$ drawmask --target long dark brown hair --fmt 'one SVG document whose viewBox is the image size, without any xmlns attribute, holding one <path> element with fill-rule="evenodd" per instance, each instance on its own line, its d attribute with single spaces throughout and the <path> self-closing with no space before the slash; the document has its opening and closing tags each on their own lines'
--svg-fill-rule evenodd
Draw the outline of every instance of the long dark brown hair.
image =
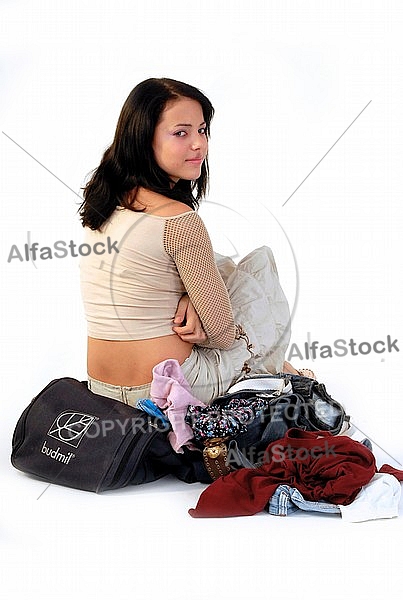
<svg viewBox="0 0 403 600">
<path fill-rule="evenodd" d="M 141 186 L 175 200 L 181 201 L 194 209 L 198 207 L 200 201 L 206 193 L 208 186 L 209 173 L 207 156 L 202 165 L 200 177 L 196 181 L 180 180 L 175 184 L 163 170 L 156 163 L 152 146 L 155 128 L 168 101 L 182 97 L 194 99 L 200 103 L 206 125 L 206 135 L 210 135 L 210 125 L 214 112 L 212 104 L 200 90 L 183 82 L 165 78 L 150 78 L 140 83 L 132 90 L 124 104 L 119 117 L 113 142 L 106 150 L 99 165 L 92 173 L 89 181 L 84 188 L 84 200 L 79 209 L 82 225 L 97 231 L 108 218 L 118 205 L 133 210 L 129 192 Z"/>
</svg>

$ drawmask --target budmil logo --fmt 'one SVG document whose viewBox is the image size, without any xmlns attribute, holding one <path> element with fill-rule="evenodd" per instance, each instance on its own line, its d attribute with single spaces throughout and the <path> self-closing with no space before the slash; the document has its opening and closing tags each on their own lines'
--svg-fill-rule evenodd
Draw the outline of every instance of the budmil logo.
<svg viewBox="0 0 403 600">
<path fill-rule="evenodd" d="M 76 412 L 66 411 L 57 416 L 49 430 L 47 435 L 57 440 L 67 444 L 75 448 L 77 448 L 91 425 L 95 421 L 96 417 L 94 416 Z"/>
</svg>

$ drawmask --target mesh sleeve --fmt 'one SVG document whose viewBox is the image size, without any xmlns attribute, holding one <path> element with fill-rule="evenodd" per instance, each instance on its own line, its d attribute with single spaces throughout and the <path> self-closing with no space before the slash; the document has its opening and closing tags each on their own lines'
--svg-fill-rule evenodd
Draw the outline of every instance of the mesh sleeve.
<svg viewBox="0 0 403 600">
<path fill-rule="evenodd" d="M 203 222 L 197 213 L 189 212 L 177 218 L 167 219 L 164 231 L 164 247 L 169 256 L 174 260 L 180 277 L 192 303 L 200 319 L 209 341 L 206 345 L 222 349 L 228 349 L 235 340 L 235 328 L 233 315 L 228 292 L 217 267 L 210 238 Z"/>
</svg>

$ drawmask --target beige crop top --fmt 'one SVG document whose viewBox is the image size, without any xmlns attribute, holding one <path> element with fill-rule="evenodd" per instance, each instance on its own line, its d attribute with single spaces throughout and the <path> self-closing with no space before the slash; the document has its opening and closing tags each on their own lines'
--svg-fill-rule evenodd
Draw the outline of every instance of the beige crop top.
<svg viewBox="0 0 403 600">
<path fill-rule="evenodd" d="M 218 348 L 230 348 L 235 338 L 235 327 L 228 293 L 215 262 L 211 241 L 202 220 L 196 212 L 192 211 L 169 217 L 133 211 L 118 207 L 102 227 L 101 232 L 85 228 L 84 251 L 89 253 L 82 257 L 80 263 L 81 290 L 90 337 L 108 340 L 140 340 L 174 334 L 172 330 L 173 320 L 180 297 L 187 291 L 209 339 L 207 345 Z"/>
</svg>

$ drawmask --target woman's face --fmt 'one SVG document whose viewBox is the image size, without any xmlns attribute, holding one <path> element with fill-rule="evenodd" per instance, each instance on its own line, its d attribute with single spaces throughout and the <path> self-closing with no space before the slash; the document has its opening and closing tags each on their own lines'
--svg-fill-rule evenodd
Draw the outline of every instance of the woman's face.
<svg viewBox="0 0 403 600">
<path fill-rule="evenodd" d="M 152 147 L 154 152 L 155 159 L 160 168 L 165 171 L 175 183 L 180 179 L 189 180 L 195 180 L 200 177 L 202 164 L 207 154 L 208 146 L 206 131 L 206 126 L 201 105 L 195 100 L 188 98 L 183 97 L 168 102 L 155 129 Z"/>
</svg>

